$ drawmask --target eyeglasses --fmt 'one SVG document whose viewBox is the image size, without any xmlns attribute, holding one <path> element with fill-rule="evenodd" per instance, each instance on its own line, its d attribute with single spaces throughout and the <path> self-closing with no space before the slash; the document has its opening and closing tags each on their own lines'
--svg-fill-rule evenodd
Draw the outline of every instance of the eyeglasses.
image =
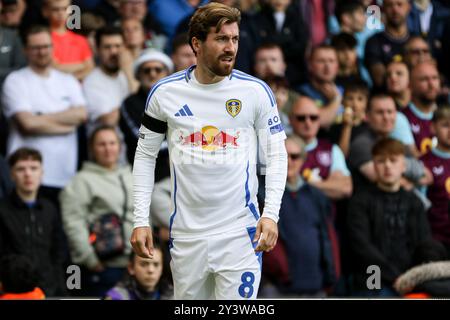
<svg viewBox="0 0 450 320">
<path fill-rule="evenodd" d="M 27 47 L 31 50 L 36 51 L 44 49 L 47 49 L 45 50 L 52 48 L 52 44 L 47 44 L 45 45 L 41 45 L 31 46 Z"/>
<path fill-rule="evenodd" d="M 301 154 L 299 153 L 292 153 L 288 154 L 288 155 L 290 159 L 295 161 L 296 160 L 302 159 L 301 158 Z"/>
<path fill-rule="evenodd" d="M 295 119 L 300 122 L 304 122 L 308 119 L 309 119 L 313 122 L 317 121 L 319 119 L 319 115 L 295 115 Z"/>
<path fill-rule="evenodd" d="M 152 71 L 155 71 L 155 73 L 159 74 L 163 72 L 164 70 L 164 68 L 160 67 L 149 67 L 147 68 L 143 68 L 141 69 L 144 74 L 151 74 Z"/>
</svg>

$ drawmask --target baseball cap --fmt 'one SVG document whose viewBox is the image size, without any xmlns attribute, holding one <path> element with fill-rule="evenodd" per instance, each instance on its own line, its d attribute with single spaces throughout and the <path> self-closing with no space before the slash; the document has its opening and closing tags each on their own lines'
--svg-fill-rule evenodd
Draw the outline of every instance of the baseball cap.
<svg viewBox="0 0 450 320">
<path fill-rule="evenodd" d="M 170 73 L 174 72 L 173 71 L 174 66 L 172 61 L 170 57 L 163 53 L 157 50 L 153 49 L 148 49 L 144 51 L 143 51 L 141 55 L 137 58 L 135 62 L 134 61 L 133 70 L 136 77 L 140 66 L 145 63 L 151 61 L 156 61 L 160 62 L 166 66 Z"/>
</svg>

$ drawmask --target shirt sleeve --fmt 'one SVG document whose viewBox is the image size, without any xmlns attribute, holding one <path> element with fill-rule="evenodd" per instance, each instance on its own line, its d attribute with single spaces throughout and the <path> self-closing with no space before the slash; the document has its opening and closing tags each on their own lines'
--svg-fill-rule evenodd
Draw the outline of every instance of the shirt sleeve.
<svg viewBox="0 0 450 320">
<path fill-rule="evenodd" d="M 344 155 L 342 151 L 339 146 L 335 145 L 333 145 L 332 150 L 332 160 L 331 169 L 330 167 L 331 172 L 339 171 L 346 176 L 350 176 L 351 175 L 346 163 Z"/>
<path fill-rule="evenodd" d="M 414 145 L 415 143 L 410 124 L 408 120 L 404 114 L 400 112 L 397 112 L 396 122 L 395 123 L 394 130 L 391 132 L 390 137 L 399 141 L 406 145 Z"/>
<path fill-rule="evenodd" d="M 17 74 L 13 73 L 6 78 L 3 87 L 2 101 L 3 105 L 3 112 L 8 119 L 18 112 L 32 112 L 32 107 L 31 102 L 28 97 L 27 91 L 24 85 L 26 81 L 21 81 Z"/>
<path fill-rule="evenodd" d="M 152 194 L 154 185 L 155 169 L 156 160 L 161 144 L 164 139 L 167 128 L 167 122 L 155 118 L 155 115 L 162 117 L 156 95 L 150 94 L 147 101 L 146 108 L 139 133 L 139 138 L 136 150 L 133 168 L 134 223 L 134 227 L 151 226 L 151 220 L 149 214 Z"/>
<path fill-rule="evenodd" d="M 278 222 L 282 196 L 285 188 L 287 172 L 287 156 L 284 141 L 286 137 L 277 108 L 275 99 L 272 92 L 269 87 L 264 86 L 265 92 L 258 93 L 259 102 L 255 124 L 255 128 L 258 137 L 259 145 L 266 157 L 266 179 L 264 212 L 261 217 L 266 217 Z"/>
</svg>

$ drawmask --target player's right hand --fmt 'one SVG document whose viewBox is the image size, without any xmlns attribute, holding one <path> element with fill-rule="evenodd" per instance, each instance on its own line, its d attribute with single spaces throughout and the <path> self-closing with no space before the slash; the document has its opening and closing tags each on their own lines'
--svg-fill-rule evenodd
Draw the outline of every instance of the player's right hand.
<svg viewBox="0 0 450 320">
<path fill-rule="evenodd" d="M 137 255 L 143 258 L 153 258 L 154 251 L 153 244 L 152 232 L 150 227 L 138 227 L 133 230 L 130 240 L 130 242 L 136 255 Z"/>
</svg>

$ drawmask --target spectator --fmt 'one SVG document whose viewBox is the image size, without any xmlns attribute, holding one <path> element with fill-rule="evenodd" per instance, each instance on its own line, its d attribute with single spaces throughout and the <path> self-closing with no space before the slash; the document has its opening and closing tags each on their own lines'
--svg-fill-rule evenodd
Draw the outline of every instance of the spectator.
<svg viewBox="0 0 450 320">
<path fill-rule="evenodd" d="M 431 236 L 424 207 L 414 193 L 403 189 L 401 185 L 402 175 L 406 169 L 404 145 L 400 142 L 390 138 L 377 141 L 372 150 L 373 162 L 376 185 L 368 189 L 361 190 L 353 195 L 350 201 L 347 221 L 349 241 L 354 257 L 354 296 L 373 296 L 384 297 L 397 295 L 393 288 L 395 280 L 404 272 L 413 266 L 413 255 L 419 244 L 431 240 Z M 377 265 L 381 270 L 381 290 L 371 290 L 367 288 L 367 267 L 371 265 Z"/>
<path fill-rule="evenodd" d="M 38 278 L 34 266 L 27 256 L 23 255 L 11 254 L 1 258 L 0 263 L 0 300 L 38 300 L 45 299 L 45 294 L 38 286 Z"/>
<path fill-rule="evenodd" d="M 427 41 L 432 51 L 434 57 L 440 62 L 443 57 L 442 45 L 441 40 L 443 35 L 445 24 L 450 18 L 450 9 L 443 6 L 439 1 L 431 0 L 413 0 L 408 18 L 408 30 L 413 34 L 422 35 Z"/>
<path fill-rule="evenodd" d="M 311 0 L 309 1 L 300 1 L 300 14 L 309 32 L 310 46 L 314 47 L 319 45 L 323 43 L 326 39 L 328 35 L 328 23 L 330 18 L 334 12 L 335 8 L 335 0 Z"/>
<path fill-rule="evenodd" d="M 341 107 L 343 88 L 336 85 L 335 81 L 337 76 L 339 66 L 336 51 L 333 47 L 326 45 L 320 45 L 320 46 L 313 48 L 308 63 L 310 78 L 309 82 L 300 86 L 298 90 L 301 94 L 309 97 L 314 100 L 319 108 L 320 120 L 320 126 L 324 128 L 328 128 L 335 122 L 338 115 L 342 112 Z"/>
<path fill-rule="evenodd" d="M 0 155 L 0 199 L 2 199 L 8 195 L 12 190 L 13 186 L 11 181 L 10 178 L 8 165 L 2 155 Z"/>
<path fill-rule="evenodd" d="M 383 0 L 383 8 L 386 19 L 385 30 L 374 35 L 367 40 L 365 51 L 365 64 L 371 76 L 373 83 L 376 88 L 380 88 L 383 86 L 386 70 L 386 65 L 393 60 L 395 56 L 403 54 L 404 46 L 410 36 L 407 25 L 407 18 L 410 11 L 410 4 L 408 0 Z"/>
<path fill-rule="evenodd" d="M 97 125 L 104 125 L 117 126 L 119 121 L 120 114 L 119 109 L 123 101 L 130 93 L 134 91 L 136 86 L 134 76 L 132 70 L 132 60 L 125 63 L 121 59 L 124 49 L 123 37 L 120 29 L 113 27 L 105 27 L 97 31 L 96 36 L 96 43 L 98 50 L 99 60 L 99 66 L 87 77 L 83 83 L 83 90 L 86 97 L 89 116 L 88 136 Z"/>
<path fill-rule="evenodd" d="M 292 107 L 294 103 L 298 97 L 298 94 L 291 90 L 290 90 L 288 82 L 286 78 L 279 76 L 273 76 L 264 79 L 274 93 L 278 110 L 281 122 L 283 126 L 285 133 L 289 135 L 292 133 L 292 128 L 289 121 L 289 114 Z"/>
<path fill-rule="evenodd" d="M 151 14 L 149 14 L 147 6 L 147 0 L 120 0 L 119 13 L 122 21 L 132 19 L 140 21 L 144 28 L 145 33 L 146 45 L 147 48 L 153 48 L 162 51 L 165 47 L 167 43 L 167 37 L 162 34 L 163 30 L 162 30 L 160 25 Z M 176 12 L 172 12 L 173 15 Z"/>
<path fill-rule="evenodd" d="M 101 2 L 93 9 L 93 13 L 97 16 L 98 16 L 102 17 L 105 22 L 111 25 L 120 20 L 119 9 L 121 0 L 101 0 Z"/>
<path fill-rule="evenodd" d="M 137 59 L 144 49 L 145 45 L 145 34 L 144 29 L 142 23 L 138 20 L 133 18 L 129 18 L 122 21 L 121 27 L 122 29 L 124 41 L 125 46 L 128 52 L 131 56 L 133 60 Z"/>
<path fill-rule="evenodd" d="M 398 111 L 405 109 L 411 100 L 411 96 L 409 71 L 408 67 L 404 62 L 398 61 L 393 61 L 387 65 L 386 72 L 386 81 L 387 93 L 392 96 L 395 102 Z"/>
<path fill-rule="evenodd" d="M 26 60 L 24 55 L 21 41 L 18 35 L 13 31 L 8 28 L 0 27 L 0 43 L 1 47 L 6 49 L 0 50 L 0 85 L 2 85 L 7 75 L 11 72 L 22 67 L 26 65 Z M 4 12 L 5 8 L 2 8 L 2 3 L 8 3 L 4 1 L 0 1 L 0 11 Z M 0 15 L 0 21 L 2 21 L 2 17 Z"/>
<path fill-rule="evenodd" d="M 337 143 L 346 158 L 348 157 L 351 142 L 353 142 L 355 138 L 362 134 L 368 130 L 368 126 L 366 122 L 366 112 L 369 95 L 369 89 L 366 83 L 361 80 L 357 80 L 348 84 L 345 88 L 343 100 L 344 110 L 342 121 L 340 124 L 333 124 L 330 130 L 330 138 L 332 142 Z"/>
<path fill-rule="evenodd" d="M 65 294 L 63 272 L 64 249 L 62 245 L 60 228 L 61 222 L 56 209 L 50 201 L 38 196 L 38 190 L 41 182 L 43 171 L 41 154 L 37 150 L 26 148 L 20 148 L 9 157 L 9 164 L 11 171 L 11 176 L 15 184 L 15 189 L 9 196 L 0 202 L 0 256 L 11 254 L 18 254 L 27 256 L 32 264 L 36 269 L 38 286 L 45 292 L 46 296 L 61 296 Z"/>
<path fill-rule="evenodd" d="M 431 147 L 433 134 L 431 132 L 431 122 L 433 114 L 437 107 L 436 100 L 441 88 L 439 74 L 436 65 L 432 62 L 423 62 L 415 66 L 411 71 L 411 78 L 410 85 L 412 96 L 411 102 L 402 111 L 410 123 L 414 138 L 416 147 L 421 154 L 425 154 Z"/>
<path fill-rule="evenodd" d="M 196 64 L 196 57 L 191 47 L 190 47 L 188 35 L 187 33 L 183 33 L 176 36 L 173 41 L 172 45 L 172 49 L 171 58 L 173 62 L 174 66 L 174 71 L 177 72 L 185 69 L 195 64 Z"/>
<path fill-rule="evenodd" d="M 143 258 L 138 256 L 132 251 L 127 268 L 127 273 L 124 280 L 120 282 L 113 288 L 106 293 L 105 300 L 168 300 L 173 299 L 173 290 L 172 286 L 168 284 L 163 277 L 163 252 L 160 246 L 154 240 L 154 257 L 151 259 Z"/>
<path fill-rule="evenodd" d="M 407 65 L 412 68 L 418 64 L 423 62 L 427 62 L 433 59 L 429 45 L 424 39 L 423 37 L 419 36 L 412 36 L 406 43 L 404 47 L 404 60 Z"/>
<path fill-rule="evenodd" d="M 8 142 L 8 155 L 23 146 L 31 146 L 40 151 L 43 156 L 43 166 L 44 174 L 40 191 L 45 193 L 56 205 L 58 192 L 72 177 L 76 173 L 78 152 L 76 131 L 78 126 L 86 121 L 87 116 L 85 106 L 85 102 L 79 82 L 72 75 L 66 74 L 52 68 L 52 44 L 50 32 L 47 28 L 38 26 L 30 29 L 25 38 L 25 50 L 29 63 L 28 67 L 13 72 L 6 78 L 3 89 L 3 104 L 5 108 L 5 114 L 11 125 L 11 130 Z M 60 159 L 64 159 L 63 164 Z"/>
<path fill-rule="evenodd" d="M 332 248 L 332 238 L 329 232 L 334 232 L 331 204 L 323 193 L 313 186 L 304 181 L 300 175 L 300 171 L 306 159 L 307 155 L 303 141 L 295 136 L 289 136 L 286 141 L 286 147 L 288 155 L 288 172 L 286 188 L 282 201 L 280 212 L 280 243 L 285 245 L 289 269 L 289 282 L 284 284 L 278 283 L 278 288 L 284 295 L 293 296 L 325 297 L 327 289 L 337 282 L 338 269 Z"/>
<path fill-rule="evenodd" d="M 372 25 L 368 20 L 366 14 L 366 6 L 360 0 L 346 0 L 338 2 L 335 8 L 335 15 L 340 25 L 340 33 L 347 33 L 355 37 L 356 41 L 356 49 L 358 60 L 358 65 L 363 79 L 371 85 L 370 75 L 364 65 L 364 51 L 367 40 L 374 34 L 383 30 L 384 28 L 380 20 L 373 16 L 370 18 L 374 20 L 374 24 L 377 24 L 375 28 Z"/>
<path fill-rule="evenodd" d="M 5 49 L 0 50 L 0 86 L 1 88 L 6 77 L 9 73 L 26 65 L 26 61 L 23 52 L 22 44 L 17 34 L 13 31 L 7 28 L 0 27 L 0 47 Z M 0 106 L 0 154 L 6 154 L 6 149 L 8 133 L 8 124 Z M 6 9 L 2 8 L 2 4 L 6 5 L 10 3 L 6 1 L 0 1 L 0 13 Z M 3 17 L 1 14 L 0 18 L 0 22 L 2 21 Z"/>
<path fill-rule="evenodd" d="M 64 189 L 60 197 L 64 227 L 68 238 L 72 261 L 82 267 L 81 279 L 82 295 L 101 297 L 121 279 L 125 271 L 131 246 L 128 240 L 131 235 L 132 227 L 132 175 L 130 167 L 117 165 L 121 146 L 119 138 L 114 127 L 103 126 L 95 129 L 90 138 L 89 144 L 92 156 L 92 161 L 85 162 L 81 170 Z M 112 257 L 107 257 L 101 246 L 96 244 L 99 238 L 103 238 L 109 235 L 98 232 L 93 226 L 103 222 L 122 226 L 121 234 L 114 244 L 106 243 L 110 245 L 123 244 L 122 250 L 117 249 Z"/>
<path fill-rule="evenodd" d="M 197 7 L 206 4 L 209 0 L 191 0 L 187 1 L 169 0 L 163 1 L 150 1 L 148 5 L 149 11 L 157 22 L 161 27 L 163 32 L 171 39 L 176 35 L 176 31 L 179 24 L 186 18 L 193 14 Z"/>
<path fill-rule="evenodd" d="M 376 182 L 376 176 L 371 154 L 371 150 L 378 139 L 392 137 L 399 113 L 397 113 L 394 101 L 390 96 L 383 94 L 372 95 L 368 105 L 367 116 L 367 123 L 370 129 L 357 137 L 350 145 L 350 151 L 348 159 L 353 174 L 355 190 L 358 190 L 372 183 Z M 405 175 L 410 181 L 418 182 L 422 177 L 424 173 L 423 167 L 411 157 L 407 158 L 408 169 Z M 398 136 L 404 137 L 411 133 L 407 126 L 404 132 L 399 132 Z M 404 185 L 408 184 L 406 180 L 401 180 Z M 404 143 L 405 139 L 395 138 Z M 410 151 L 409 156 L 412 156 Z M 410 189 L 412 187 L 409 183 Z"/>
<path fill-rule="evenodd" d="M 287 65 L 286 76 L 292 85 L 298 85 L 306 80 L 304 57 L 308 41 L 307 34 L 304 32 L 305 26 L 302 19 L 298 14 L 298 8 L 288 0 L 279 1 L 277 0 L 271 0 L 253 17 L 254 28 L 256 31 L 256 44 L 271 43 L 275 43 L 281 48 Z"/>
<path fill-rule="evenodd" d="M 450 221 L 449 217 L 450 207 L 450 107 L 446 106 L 436 110 L 433 117 L 431 128 L 432 132 L 437 136 L 437 146 L 432 148 L 431 151 L 424 155 L 421 159 L 424 164 L 431 172 L 433 176 L 433 183 L 427 189 L 426 194 L 432 205 L 428 213 L 428 217 L 434 238 L 442 242 L 446 247 L 450 259 Z"/>
<path fill-rule="evenodd" d="M 58 70 L 72 74 L 79 80 L 83 80 L 94 68 L 94 62 L 92 52 L 86 38 L 67 29 L 67 21 L 69 14 L 68 8 L 71 4 L 72 0 L 44 0 L 44 5 L 42 11 L 44 17 L 48 19 L 51 32 L 53 47 L 53 66 Z"/>
<path fill-rule="evenodd" d="M 255 59 L 254 70 L 255 76 L 262 79 L 267 78 L 271 76 L 285 76 L 286 71 L 287 67 L 281 47 L 276 44 L 272 43 L 261 44 L 256 50 L 255 53 Z"/>
<path fill-rule="evenodd" d="M 290 118 L 294 133 L 303 139 L 306 144 L 305 149 L 308 155 L 301 169 L 301 176 L 310 184 L 320 190 L 331 199 L 339 199 L 350 196 L 352 191 L 352 183 L 349 170 L 346 165 L 344 156 L 340 148 L 336 145 L 329 142 L 324 139 L 317 139 L 317 134 L 319 130 L 320 113 L 318 107 L 311 98 L 305 97 L 300 97 L 293 106 L 290 116 Z"/>
<path fill-rule="evenodd" d="M 331 40 L 331 45 L 335 48 L 338 60 L 339 69 L 338 74 L 335 81 L 338 85 L 343 86 L 353 81 L 362 79 L 362 77 L 358 63 L 356 48 L 357 43 L 355 38 L 350 34 L 344 33 L 340 33 L 340 34 L 333 36 Z"/>
<path fill-rule="evenodd" d="M 165 54 L 152 49 L 148 49 L 137 59 L 134 65 L 135 76 L 140 81 L 140 87 L 137 93 L 131 95 L 125 100 L 120 109 L 121 114 L 120 127 L 124 135 L 124 139 L 127 147 L 127 157 L 130 164 L 134 163 L 134 156 L 136 149 L 139 131 L 146 104 L 148 93 L 155 83 L 170 74 L 173 70 L 173 64 L 170 58 Z M 166 162 L 168 154 L 165 152 L 166 155 L 161 157 L 157 163 L 156 175 L 162 174 L 167 176 L 168 172 L 167 164 Z M 162 178 L 160 175 L 158 180 Z"/>
<path fill-rule="evenodd" d="M 2 0 L 3 10 L 2 8 L 1 16 L 0 21 L 1 19 L 1 25 L 8 28 L 13 29 L 17 29 L 22 22 L 25 11 L 27 7 L 27 4 L 25 0 Z"/>
</svg>

